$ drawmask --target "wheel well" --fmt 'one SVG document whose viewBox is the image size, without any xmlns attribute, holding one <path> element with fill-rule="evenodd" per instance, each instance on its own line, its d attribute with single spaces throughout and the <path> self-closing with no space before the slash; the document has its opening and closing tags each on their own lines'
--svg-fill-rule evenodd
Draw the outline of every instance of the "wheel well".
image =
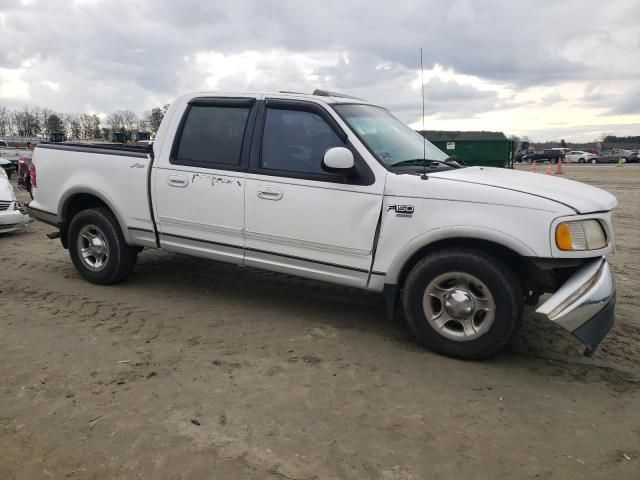
<svg viewBox="0 0 640 480">
<path fill-rule="evenodd" d="M 71 196 L 65 203 L 61 213 L 62 224 L 61 229 L 61 240 L 64 248 L 67 248 L 68 244 L 67 234 L 69 225 L 76 214 L 84 210 L 99 207 L 105 207 L 109 208 L 107 204 L 99 198 L 94 195 L 86 193 L 79 193 Z"/>
<path fill-rule="evenodd" d="M 434 251 L 458 247 L 470 248 L 491 254 L 501 259 L 510 267 L 511 267 L 518 278 L 526 278 L 525 275 L 528 275 L 528 270 L 523 257 L 514 251 L 500 244 L 486 240 L 470 238 L 452 238 L 438 241 L 425 246 L 418 250 L 410 257 L 402 268 L 398 280 L 398 286 L 402 289 L 407 276 L 413 267 L 423 258 Z"/>
</svg>

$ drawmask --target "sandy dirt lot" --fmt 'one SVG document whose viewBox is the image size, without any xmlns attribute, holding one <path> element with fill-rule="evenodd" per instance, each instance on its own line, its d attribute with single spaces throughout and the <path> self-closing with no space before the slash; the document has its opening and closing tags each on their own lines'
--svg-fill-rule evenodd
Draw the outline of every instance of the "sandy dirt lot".
<svg viewBox="0 0 640 480">
<path fill-rule="evenodd" d="M 615 214 L 618 248 L 612 259 L 619 287 L 617 325 L 591 360 L 582 357 L 579 342 L 531 312 L 507 351 L 489 362 L 462 362 L 441 357 L 420 348 L 400 320 L 386 320 L 381 297 L 368 293 L 156 251 L 143 251 L 133 277 L 121 285 L 106 287 L 91 286 L 79 277 L 59 242 L 44 238 L 52 228 L 35 222 L 23 233 L 0 236 L 0 479 L 385 479 L 640 479 L 640 294 L 640 166 L 569 166 L 567 176 L 602 187 L 617 195 L 620 205 Z"/>
</svg>

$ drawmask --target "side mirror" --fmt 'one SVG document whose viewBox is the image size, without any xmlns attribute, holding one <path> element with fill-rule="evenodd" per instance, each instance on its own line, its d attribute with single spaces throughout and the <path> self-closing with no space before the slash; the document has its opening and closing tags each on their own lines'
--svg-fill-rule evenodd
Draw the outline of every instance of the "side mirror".
<svg viewBox="0 0 640 480">
<path fill-rule="evenodd" d="M 327 150 L 324 155 L 322 163 L 323 170 L 333 173 L 339 173 L 348 174 L 353 169 L 355 164 L 353 155 L 351 151 L 344 147 L 334 147 Z"/>
</svg>

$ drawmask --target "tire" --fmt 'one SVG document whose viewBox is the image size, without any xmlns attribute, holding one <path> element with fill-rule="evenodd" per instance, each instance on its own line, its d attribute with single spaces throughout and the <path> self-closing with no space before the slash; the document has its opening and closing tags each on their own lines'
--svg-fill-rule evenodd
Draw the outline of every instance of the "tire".
<svg viewBox="0 0 640 480">
<path fill-rule="evenodd" d="M 578 162 L 581 163 L 585 163 L 585 159 L 584 158 L 580 158 Z"/>
<path fill-rule="evenodd" d="M 593 158 L 591 161 L 591 163 L 595 165 L 596 164 L 598 163 L 598 159 L 597 158 Z"/>
<path fill-rule="evenodd" d="M 499 352 L 512 337 L 522 319 L 523 297 L 521 284 L 511 269 L 498 258 L 479 250 L 457 248 L 431 253 L 416 264 L 407 277 L 402 294 L 402 305 L 410 328 L 421 343 L 427 348 L 437 353 L 456 358 L 469 360 L 489 358 Z M 465 322 L 457 320 L 470 313 L 457 308 L 467 308 L 469 297 L 474 310 L 470 317 L 465 318 Z M 475 279 L 475 287 L 470 280 L 467 298 L 461 292 L 465 291 L 464 285 L 470 278 Z M 463 324 L 470 321 L 472 325 L 469 334 Z M 434 324 L 443 320 L 447 321 L 437 329 Z M 490 306 L 493 300 L 493 308 L 476 308 L 480 305 Z M 455 284 L 452 288 L 449 277 L 455 278 Z M 463 302 L 456 303 L 463 296 Z"/>
<path fill-rule="evenodd" d="M 70 257 L 77 271 L 88 281 L 95 284 L 106 285 L 116 283 L 127 277 L 135 265 L 137 258 L 137 252 L 135 248 L 126 244 L 118 222 L 110 210 L 104 206 L 99 208 L 84 210 L 75 215 L 71 221 L 68 232 L 68 244 Z"/>
</svg>

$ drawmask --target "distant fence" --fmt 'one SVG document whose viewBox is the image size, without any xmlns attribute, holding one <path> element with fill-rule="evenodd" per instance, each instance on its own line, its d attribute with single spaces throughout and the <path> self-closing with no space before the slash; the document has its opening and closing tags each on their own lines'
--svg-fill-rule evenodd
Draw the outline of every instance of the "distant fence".
<svg viewBox="0 0 640 480">
<path fill-rule="evenodd" d="M 5 136 L 0 138 L 1 139 L 6 141 L 8 145 L 17 147 L 24 146 L 29 142 L 34 143 L 38 143 L 46 140 L 46 138 L 39 137 L 33 136 L 34 137 L 14 136 Z"/>
</svg>

